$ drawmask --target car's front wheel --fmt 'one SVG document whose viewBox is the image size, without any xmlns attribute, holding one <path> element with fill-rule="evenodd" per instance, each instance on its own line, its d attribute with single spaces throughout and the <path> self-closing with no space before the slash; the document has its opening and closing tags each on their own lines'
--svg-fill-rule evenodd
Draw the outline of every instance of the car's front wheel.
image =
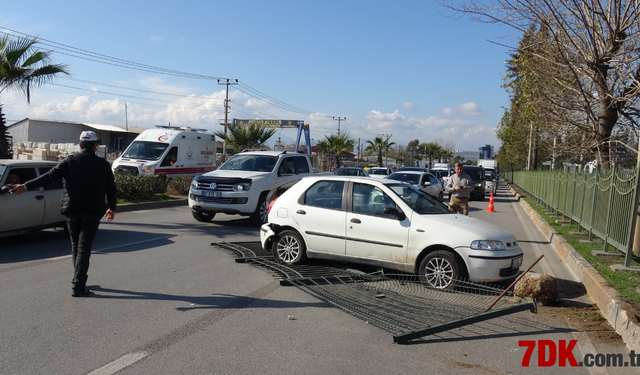
<svg viewBox="0 0 640 375">
<path fill-rule="evenodd" d="M 287 265 L 297 264 L 303 262 L 306 258 L 306 246 L 299 233 L 293 230 L 285 230 L 278 234 L 277 240 L 273 242 L 272 249 L 273 255 L 278 262 Z"/>
<path fill-rule="evenodd" d="M 448 251 L 444 250 L 437 250 L 428 254 L 421 262 L 419 272 L 422 280 L 429 286 L 440 289 L 447 289 L 453 287 L 456 280 L 460 279 L 462 273 L 463 265 L 461 265 L 455 255 Z"/>
<path fill-rule="evenodd" d="M 211 222 L 215 215 L 215 212 L 209 212 L 192 210 L 192 215 L 197 221 L 202 222 Z"/>
</svg>

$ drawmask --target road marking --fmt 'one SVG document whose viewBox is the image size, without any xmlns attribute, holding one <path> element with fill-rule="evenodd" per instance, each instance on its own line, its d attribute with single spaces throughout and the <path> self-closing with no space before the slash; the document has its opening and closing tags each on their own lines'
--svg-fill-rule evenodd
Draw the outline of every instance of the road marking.
<svg viewBox="0 0 640 375">
<path fill-rule="evenodd" d="M 95 370 L 87 375 L 110 375 L 115 373 L 137 362 L 146 357 L 149 353 L 143 352 L 127 354 L 116 360 L 106 365 Z"/>
</svg>

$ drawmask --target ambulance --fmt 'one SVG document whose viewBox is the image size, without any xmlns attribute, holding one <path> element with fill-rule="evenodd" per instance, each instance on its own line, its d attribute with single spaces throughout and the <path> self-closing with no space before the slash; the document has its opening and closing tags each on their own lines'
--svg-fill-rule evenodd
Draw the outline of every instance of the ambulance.
<svg viewBox="0 0 640 375">
<path fill-rule="evenodd" d="M 191 176 L 208 172 L 216 169 L 216 142 L 214 134 L 207 134 L 205 130 L 171 126 L 161 126 L 157 125 L 155 129 L 148 129 L 141 133 L 127 148 L 122 155 L 113 162 L 112 169 L 114 173 L 130 173 L 137 175 L 155 176 L 159 175 L 178 176 Z"/>
</svg>

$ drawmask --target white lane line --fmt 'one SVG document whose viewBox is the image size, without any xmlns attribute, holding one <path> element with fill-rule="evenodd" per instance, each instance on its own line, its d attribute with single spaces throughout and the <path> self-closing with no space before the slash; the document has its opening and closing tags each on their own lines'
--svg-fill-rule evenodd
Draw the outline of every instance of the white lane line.
<svg viewBox="0 0 640 375">
<path fill-rule="evenodd" d="M 116 360 L 106 365 L 95 370 L 87 375 L 110 375 L 115 373 L 137 362 L 146 357 L 149 354 L 145 352 L 140 352 L 134 353 L 127 354 Z"/>
</svg>

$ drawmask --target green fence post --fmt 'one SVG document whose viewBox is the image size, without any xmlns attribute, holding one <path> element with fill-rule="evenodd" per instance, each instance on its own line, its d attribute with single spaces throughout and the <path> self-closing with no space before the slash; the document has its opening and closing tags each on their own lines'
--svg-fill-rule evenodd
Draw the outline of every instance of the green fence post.
<svg viewBox="0 0 640 375">
<path fill-rule="evenodd" d="M 613 211 L 612 209 L 614 194 L 616 178 L 616 167 L 614 166 L 610 173 L 612 173 L 609 190 L 609 203 L 607 206 L 607 213 L 605 225 L 604 230 L 604 237 L 603 239 L 604 243 L 603 247 L 603 251 L 607 252 L 609 247 L 608 238 L 609 240 L 610 230 L 611 216 Z"/>
<path fill-rule="evenodd" d="M 628 236 L 627 247 L 627 251 L 625 259 L 625 266 L 630 268 L 633 251 L 633 242 L 638 214 L 639 203 L 638 199 L 638 195 L 640 168 L 640 144 L 639 146 L 637 156 L 637 161 L 635 173 L 635 179 L 634 184 L 635 188 L 632 194 L 633 200 L 633 209 L 631 213 L 631 220 L 629 220 Z"/>
</svg>

